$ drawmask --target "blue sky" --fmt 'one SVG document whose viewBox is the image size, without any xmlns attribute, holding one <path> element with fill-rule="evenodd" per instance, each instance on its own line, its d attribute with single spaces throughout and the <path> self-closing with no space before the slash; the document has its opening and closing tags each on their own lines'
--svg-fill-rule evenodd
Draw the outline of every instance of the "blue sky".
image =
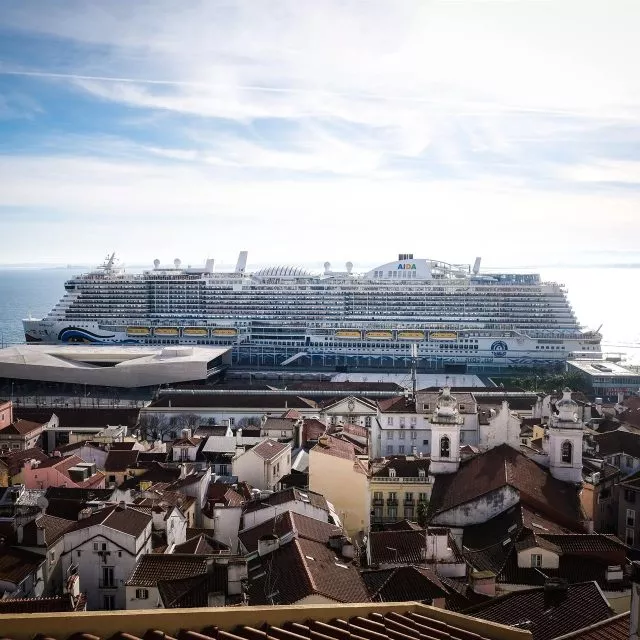
<svg viewBox="0 0 640 640">
<path fill-rule="evenodd" d="M 640 2 L 620 0 L 419 0 L 289 1 L 139 0 L 77 1 L 3 0 L 0 27 L 0 226 L 8 242 L 0 263 L 95 263 L 113 249 L 128 263 L 150 263 L 155 258 L 197 263 L 209 256 L 229 263 L 240 249 L 248 249 L 251 263 L 385 262 L 399 252 L 466 262 L 481 254 L 488 263 L 504 265 L 640 260 L 640 76 L 635 68 L 640 57 Z"/>
</svg>

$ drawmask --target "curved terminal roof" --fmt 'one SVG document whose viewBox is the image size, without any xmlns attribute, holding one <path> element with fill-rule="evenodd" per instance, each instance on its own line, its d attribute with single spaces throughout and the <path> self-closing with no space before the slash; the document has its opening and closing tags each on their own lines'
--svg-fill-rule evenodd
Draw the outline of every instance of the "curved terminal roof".
<svg viewBox="0 0 640 640">
<path fill-rule="evenodd" d="M 312 275 L 311 273 L 299 266 L 294 266 L 280 265 L 278 266 L 273 266 L 264 268 L 254 273 L 255 276 L 260 277 L 308 277 Z"/>
</svg>

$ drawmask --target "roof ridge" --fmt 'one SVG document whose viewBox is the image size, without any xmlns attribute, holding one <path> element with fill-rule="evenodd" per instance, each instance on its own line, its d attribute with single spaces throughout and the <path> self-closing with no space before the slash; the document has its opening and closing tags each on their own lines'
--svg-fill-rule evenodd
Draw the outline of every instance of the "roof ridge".
<svg viewBox="0 0 640 640">
<path fill-rule="evenodd" d="M 307 563 L 307 558 L 301 545 L 300 546 L 299 538 L 294 538 L 292 542 L 296 547 L 296 549 L 301 556 L 302 561 L 303 569 L 308 580 L 310 589 L 319 593 L 320 593 L 320 590 L 315 582 L 312 574 Z"/>
</svg>

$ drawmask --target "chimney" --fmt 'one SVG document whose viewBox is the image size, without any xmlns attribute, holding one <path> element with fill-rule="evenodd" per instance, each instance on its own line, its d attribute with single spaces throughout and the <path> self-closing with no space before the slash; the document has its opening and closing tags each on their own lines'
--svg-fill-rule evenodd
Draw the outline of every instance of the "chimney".
<svg viewBox="0 0 640 640">
<path fill-rule="evenodd" d="M 566 580 L 561 578 L 550 578 L 545 581 L 543 589 L 544 593 L 544 603 L 545 609 L 553 606 L 557 606 L 567 598 L 568 584 Z"/>
<path fill-rule="evenodd" d="M 638 640 L 639 634 L 640 608 L 640 561 L 632 561 L 631 584 L 630 623 L 629 634 L 630 640 Z"/>
<path fill-rule="evenodd" d="M 492 597 L 496 595 L 496 574 L 489 570 L 483 571 L 472 571 L 470 575 L 470 585 L 472 590 L 476 593 L 486 595 Z"/>
<path fill-rule="evenodd" d="M 258 543 L 258 555 L 261 557 L 270 553 L 278 549 L 280 545 L 280 541 L 277 535 L 273 534 L 269 534 L 259 538 Z"/>
<path fill-rule="evenodd" d="M 83 508 L 78 514 L 78 520 L 81 520 L 89 518 L 92 514 L 92 509 L 90 508 Z"/>
<path fill-rule="evenodd" d="M 323 435 L 318 438 L 318 444 L 325 447 L 329 445 L 329 440 L 328 436 L 324 435 Z"/>
</svg>

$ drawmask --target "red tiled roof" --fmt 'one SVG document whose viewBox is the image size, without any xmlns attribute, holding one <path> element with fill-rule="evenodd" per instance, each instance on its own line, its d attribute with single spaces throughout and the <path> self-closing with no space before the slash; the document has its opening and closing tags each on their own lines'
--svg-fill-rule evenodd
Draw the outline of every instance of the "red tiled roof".
<svg viewBox="0 0 640 640">
<path fill-rule="evenodd" d="M 318 594 L 337 602 L 369 602 L 369 595 L 356 567 L 339 558 L 328 546 L 314 541 L 299 538 L 283 546 L 264 558 L 264 562 L 268 564 L 269 571 L 264 571 L 252 580 L 249 589 L 249 604 L 291 604 L 310 596 Z"/>
<path fill-rule="evenodd" d="M 49 546 L 53 544 L 69 529 L 77 523 L 74 521 L 60 518 L 50 515 L 42 515 L 25 525 L 23 531 L 23 535 L 22 546 L 40 546 L 38 542 L 38 530 L 43 530 L 44 534 L 44 545 Z"/>
<path fill-rule="evenodd" d="M 44 424 L 21 419 L 18 419 L 13 423 L 0 430 L 0 435 L 20 435 L 24 436 L 38 430 L 42 430 Z"/>
<path fill-rule="evenodd" d="M 287 512 L 251 528 L 243 530 L 239 534 L 240 540 L 249 553 L 258 550 L 258 540 L 262 537 L 269 534 L 275 534 L 280 538 L 291 532 L 297 537 L 307 539 L 326 544 L 331 536 L 343 533 L 340 528 L 327 522 L 323 522 L 291 511 Z"/>
<path fill-rule="evenodd" d="M 109 452 L 105 461 L 104 470 L 107 472 L 123 472 L 132 467 L 135 467 L 139 453 L 137 450 L 116 450 L 112 449 Z"/>
<path fill-rule="evenodd" d="M 405 457 L 398 456 L 385 459 L 382 463 L 375 464 L 372 470 L 372 474 L 373 478 L 378 477 L 390 477 L 389 469 L 394 469 L 396 477 L 406 477 L 415 478 L 419 477 L 420 471 L 424 471 L 427 476 L 429 472 L 430 459 L 426 458 L 420 458 L 408 459 Z"/>
<path fill-rule="evenodd" d="M 509 485 L 519 491 L 521 502 L 564 525 L 579 528 L 586 518 L 580 503 L 579 491 L 572 485 L 555 479 L 550 472 L 508 445 L 504 444 L 483 453 L 463 461 L 457 473 L 438 475 L 434 483 L 429 510 L 432 517 Z"/>
<path fill-rule="evenodd" d="M 156 586 L 159 580 L 172 580 L 200 575 L 206 573 L 207 567 L 207 556 L 199 555 L 145 554 L 139 560 L 127 582 L 127 586 L 148 587 Z"/>
<path fill-rule="evenodd" d="M 81 610 L 80 604 L 85 605 L 85 599 L 81 598 L 81 603 L 74 603 L 69 595 L 61 596 L 33 598 L 11 599 L 0 599 L 0 614 L 17 614 L 42 613 L 71 612 Z"/>
<path fill-rule="evenodd" d="M 608 619 L 611 615 L 611 608 L 595 581 L 567 586 L 565 591 L 547 591 L 544 587 L 513 592 L 495 598 L 483 604 L 472 607 L 463 612 L 476 617 L 502 624 L 516 626 L 531 632 L 534 640 L 549 640 Z"/>
<path fill-rule="evenodd" d="M 348 460 L 357 461 L 357 455 L 360 454 L 361 449 L 355 445 L 351 443 L 333 436 L 327 435 L 320 441 L 311 450 L 319 453 L 323 453 L 331 456 Z"/>
<path fill-rule="evenodd" d="M 152 519 L 150 515 L 134 507 L 128 506 L 123 508 L 117 505 L 106 507 L 96 511 L 87 518 L 77 521 L 70 530 L 79 530 L 88 528 L 92 526 L 102 525 L 132 536 L 137 537 L 142 534 Z"/>
<path fill-rule="evenodd" d="M 0 581 L 3 581 L 15 584 L 19 584 L 28 576 L 36 571 L 47 560 L 44 556 L 12 547 L 2 546 L 0 549 Z"/>
<path fill-rule="evenodd" d="M 304 419 L 302 430 L 302 441 L 304 445 L 309 441 L 316 440 L 326 432 L 326 426 L 321 422 L 314 418 Z"/>
<path fill-rule="evenodd" d="M 628 640 L 630 633 L 630 612 L 625 612 L 600 622 L 559 637 L 554 640 Z"/>
<path fill-rule="evenodd" d="M 291 448 L 290 443 L 281 443 L 271 439 L 267 439 L 252 448 L 251 451 L 260 457 L 265 460 L 271 460 L 277 457 L 287 450 Z"/>
<path fill-rule="evenodd" d="M 214 504 L 222 503 L 225 506 L 233 507 L 242 506 L 245 502 L 244 498 L 229 485 L 221 483 L 211 483 L 207 490 L 207 500 Z"/>
<path fill-rule="evenodd" d="M 222 552 L 230 552 L 230 547 L 229 546 L 211 539 L 204 535 L 200 535 L 191 538 L 185 542 L 175 546 L 173 553 L 179 554 L 202 555 L 210 555 Z"/>
<path fill-rule="evenodd" d="M 26 461 L 34 459 L 42 463 L 50 459 L 40 448 L 30 448 L 32 449 L 17 450 L 2 456 L 1 459 L 4 460 L 8 467 L 8 472 L 10 476 L 17 475 L 22 469 Z"/>
<path fill-rule="evenodd" d="M 430 605 L 434 599 L 445 598 L 448 592 L 434 571 L 426 567 L 404 566 L 383 570 L 373 570 L 365 571 L 361 574 L 372 600 L 384 602 L 419 601 Z M 377 577 L 378 573 L 383 575 Z"/>
<path fill-rule="evenodd" d="M 381 413 L 416 413 L 416 404 L 414 400 L 402 396 L 400 397 L 394 397 L 378 401 L 378 406 Z"/>
</svg>

